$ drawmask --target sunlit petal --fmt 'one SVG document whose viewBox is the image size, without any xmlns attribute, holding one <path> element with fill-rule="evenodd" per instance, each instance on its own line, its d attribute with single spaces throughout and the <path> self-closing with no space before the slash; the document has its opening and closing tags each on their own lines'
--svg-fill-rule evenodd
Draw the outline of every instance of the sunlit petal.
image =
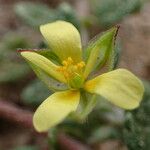
<svg viewBox="0 0 150 150">
<path fill-rule="evenodd" d="M 46 24 L 41 26 L 40 29 L 42 34 L 45 38 L 50 47 L 58 57 L 62 60 L 64 60 L 70 57 L 75 61 L 77 62 L 81 60 L 81 42 L 80 35 L 78 31 L 71 23 L 63 21 L 57 21 L 55 22 Z"/>
<path fill-rule="evenodd" d="M 133 109 L 139 106 L 139 104 L 142 99 L 143 94 L 144 90 L 143 85 L 139 79 L 134 75 L 130 72 L 124 69 L 118 69 L 101 75 L 91 80 L 86 82 L 85 87 L 84 87 L 88 92 L 93 93 L 99 94 L 116 105 L 125 109 Z"/>
<path fill-rule="evenodd" d="M 65 91 L 63 92 L 57 92 L 52 95 L 45 100 L 38 108 L 34 115 L 33 120 L 34 127 L 35 127 L 37 131 L 41 132 L 46 131 L 50 128 L 56 125 L 60 122 L 71 112 L 76 110 L 79 103 L 80 98 L 80 94 L 79 91 Z"/>
</svg>

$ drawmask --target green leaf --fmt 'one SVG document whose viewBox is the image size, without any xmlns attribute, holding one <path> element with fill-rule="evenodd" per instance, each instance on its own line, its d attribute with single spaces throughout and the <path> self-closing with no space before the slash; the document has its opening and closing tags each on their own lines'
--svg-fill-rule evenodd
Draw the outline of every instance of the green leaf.
<svg viewBox="0 0 150 150">
<path fill-rule="evenodd" d="M 21 79 L 27 75 L 30 69 L 29 68 L 26 64 L 14 62 L 4 61 L 6 62 L 0 63 L 0 81 L 1 83 L 6 82 L 13 82 L 17 80 Z"/>
<path fill-rule="evenodd" d="M 18 2 L 20 3 L 16 4 L 14 8 L 16 13 L 24 22 L 33 27 L 39 28 L 38 27 L 42 24 L 43 24 L 56 20 L 57 15 L 57 11 L 54 10 L 49 8 L 49 7 L 43 4 L 38 3 L 34 4 L 36 3 L 26 2 Z"/>
<path fill-rule="evenodd" d="M 56 64 L 61 64 L 61 61 L 57 55 L 52 51 L 48 49 L 40 49 L 42 50 L 34 51 L 37 53 L 44 56 L 52 61 Z"/>
<path fill-rule="evenodd" d="M 23 90 L 21 94 L 21 96 L 25 104 L 27 104 L 31 105 L 36 106 L 42 103 L 51 93 L 47 87 L 40 81 L 36 79 L 36 80 L 33 81 L 26 86 Z"/>
<path fill-rule="evenodd" d="M 1 42 L 1 47 L 3 47 L 3 49 L 4 49 L 10 52 L 10 51 L 14 51 L 16 54 L 16 49 L 19 48 L 24 48 L 31 47 L 31 45 L 27 39 L 26 37 L 19 35 L 18 35 L 15 33 L 10 33 L 6 34 L 3 38 Z"/>
<path fill-rule="evenodd" d="M 85 54 L 84 58 L 87 64 L 85 70 L 84 74 L 86 78 L 91 72 L 92 71 L 96 71 L 100 69 L 106 64 L 108 65 L 109 70 L 112 70 L 114 66 L 115 62 L 115 60 L 114 62 L 116 54 L 115 45 L 116 38 L 118 31 L 119 27 L 117 26 L 116 26 L 98 36 L 93 40 L 89 44 L 86 50 L 85 49 Z"/>
<path fill-rule="evenodd" d="M 140 10 L 140 9 L 142 5 L 142 1 L 140 0 L 93 0 L 92 3 L 91 2 L 93 12 L 97 18 L 98 23 L 103 27 L 109 27 L 115 24 L 121 20 L 126 16 L 136 11 Z"/>
<path fill-rule="evenodd" d="M 57 9 L 58 11 L 58 18 L 56 19 L 61 20 L 68 21 L 72 23 L 77 29 L 80 29 L 80 24 L 79 19 L 78 19 L 75 11 L 68 3 L 64 2 L 60 4 Z"/>
<path fill-rule="evenodd" d="M 16 52 L 16 49 L 19 48 L 23 48 L 32 47 L 32 43 L 31 45 L 28 40 L 23 36 L 19 35 L 15 33 L 9 33 L 7 34 L 3 37 L 3 38 L 0 43 L 0 62 L 3 63 L 3 61 L 18 62 L 19 58 L 19 56 Z M 6 59 L 7 57 L 7 61 Z"/>
<path fill-rule="evenodd" d="M 58 20 L 64 20 L 73 23 L 79 30 L 80 25 L 79 20 L 77 18 L 76 14 L 74 10 L 69 4 L 65 3 L 61 3 L 58 7 L 59 8 L 53 9 L 48 7 L 47 5 L 40 3 L 38 4 L 37 2 L 36 4 L 31 2 L 20 2 L 16 4 L 14 8 L 16 14 L 27 24 L 32 27 L 37 28 L 41 25 L 44 24 Z"/>
<path fill-rule="evenodd" d="M 18 49 L 19 52 L 27 51 L 31 52 L 35 52 L 45 57 L 56 64 L 61 64 L 61 61 L 55 53 L 49 49 Z"/>
<path fill-rule="evenodd" d="M 150 88 L 150 84 L 148 81 L 144 81 L 145 91 L 142 102 L 141 103 L 140 107 L 130 112 L 126 112 L 124 128 L 123 137 L 124 141 L 127 145 L 129 149 L 134 150 L 148 150 L 150 146 L 150 127 L 149 129 L 150 121 Z"/>
<path fill-rule="evenodd" d="M 17 80 L 21 79 L 26 76 L 29 72 L 30 70 L 28 66 L 21 60 L 19 56 L 16 52 L 16 50 L 18 47 L 23 48 L 31 47 L 31 43 L 30 45 L 29 42 L 25 37 L 15 33 L 11 32 L 11 33 L 6 34 L 1 41 L 0 48 L 0 82 L 4 83 L 5 82 L 14 82 Z"/>
</svg>

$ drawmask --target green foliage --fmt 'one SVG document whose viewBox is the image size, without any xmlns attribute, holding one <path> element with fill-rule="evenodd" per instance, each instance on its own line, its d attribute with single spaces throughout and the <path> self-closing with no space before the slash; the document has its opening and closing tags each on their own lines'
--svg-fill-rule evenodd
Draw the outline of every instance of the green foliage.
<svg viewBox="0 0 150 150">
<path fill-rule="evenodd" d="M 37 50 L 33 51 L 41 55 L 42 55 L 47 58 L 54 62 L 55 64 L 59 64 L 60 66 L 61 62 L 61 61 L 56 54 L 52 51 L 48 49 L 41 49 L 39 50 L 35 51 Z"/>
<path fill-rule="evenodd" d="M 95 143 L 101 141 L 103 141 L 109 139 L 114 139 L 119 137 L 120 135 L 119 136 L 119 132 L 115 127 L 107 126 L 102 126 L 100 127 L 94 131 L 93 132 L 91 135 L 91 136 L 88 141 L 90 142 L 88 143 Z"/>
<path fill-rule="evenodd" d="M 59 14 L 58 17 L 58 19 L 68 21 L 75 25 L 79 30 L 80 28 L 80 23 L 76 15 L 76 13 L 72 7 L 67 3 L 63 2 L 65 3 L 61 3 L 58 7 L 57 10 Z"/>
<path fill-rule="evenodd" d="M 125 127 L 124 132 L 124 140 L 128 146 L 129 149 L 132 150 L 148 150 L 150 146 L 150 127 L 149 129 L 150 123 L 150 88 L 150 84 L 147 82 L 145 82 L 145 93 L 143 99 L 143 100 L 140 107 L 136 109 L 131 112 L 127 112 L 126 115 Z"/>
<path fill-rule="evenodd" d="M 96 16 L 98 21 L 102 27 L 109 27 L 115 24 L 121 20 L 126 16 L 129 15 L 129 14 L 139 10 L 141 8 L 142 4 L 141 0 L 97 0 L 93 1 L 95 2 L 93 6 L 93 10 L 95 15 Z"/>
<path fill-rule="evenodd" d="M 31 46 L 28 41 L 27 41 L 25 37 L 12 33 L 8 33 L 10 34 L 6 34 L 3 38 L 1 42 L 0 40 L 0 61 L 2 61 L 6 59 L 6 58 L 17 59 L 18 57 L 16 52 L 17 48 L 26 48 Z"/>
<path fill-rule="evenodd" d="M 121 43 L 122 44 L 120 40 L 119 39 L 115 41 L 116 43 L 114 49 L 114 56 L 113 57 L 114 59 L 111 67 L 113 70 L 117 68 L 121 54 L 122 47 Z"/>
<path fill-rule="evenodd" d="M 38 28 L 41 24 L 44 24 L 48 22 L 49 21 L 53 21 L 55 20 L 57 15 L 57 11 L 49 9 L 47 5 L 42 4 L 38 4 L 27 2 L 19 2 L 15 7 L 15 11 L 18 16 L 26 23 L 31 26 L 34 27 Z"/>
<path fill-rule="evenodd" d="M 19 57 L 18 53 L 16 52 L 17 48 L 26 48 L 30 45 L 24 37 L 11 33 L 11 34 L 6 35 L 1 42 L 0 49 L 0 67 L 1 71 L 0 76 L 0 82 L 10 82 L 15 81 L 22 78 L 26 76 L 30 69 L 29 68 Z"/>
<path fill-rule="evenodd" d="M 78 28 L 79 28 L 79 22 L 76 16 L 75 12 L 72 7 L 68 4 L 67 3 L 63 3 L 58 6 L 58 8 L 54 9 L 48 7 L 48 6 L 41 3 L 37 3 L 25 2 L 18 2 L 20 3 L 16 4 L 15 8 L 14 8 L 16 13 L 24 22 L 32 27 L 37 28 L 39 28 L 40 25 L 43 24 L 55 21 L 56 20 L 63 20 L 68 21 L 72 23 Z"/>
<path fill-rule="evenodd" d="M 26 76 L 29 71 L 29 69 L 27 65 L 22 63 L 22 64 L 17 63 L 17 62 L 4 61 L 0 63 L 0 71 L 1 69 L 0 78 L 0 82 L 2 83 L 9 82 L 13 82 L 17 80 L 21 79 Z"/>
<path fill-rule="evenodd" d="M 29 105 L 36 106 L 42 103 L 42 101 L 46 99 L 49 95 L 50 96 L 51 93 L 43 83 L 37 79 L 33 81 L 23 89 L 22 94 L 21 92 L 21 97 L 24 103 Z"/>
</svg>

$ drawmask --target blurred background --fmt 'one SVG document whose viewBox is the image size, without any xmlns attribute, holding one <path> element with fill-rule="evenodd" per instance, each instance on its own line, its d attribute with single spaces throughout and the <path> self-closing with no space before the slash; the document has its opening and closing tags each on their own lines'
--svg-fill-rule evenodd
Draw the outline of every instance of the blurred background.
<svg viewBox="0 0 150 150">
<path fill-rule="evenodd" d="M 149 150 L 150 144 L 150 59 L 150 0 L 63 0 L 0 0 L 0 150 L 42 150 L 53 149 L 48 145 L 53 144 L 57 149 L 68 150 Z M 89 116 L 86 122 L 81 124 L 71 121 L 64 121 L 58 128 L 57 132 L 57 137 L 53 136 L 56 134 L 48 134 L 48 138 L 43 134 L 39 134 L 34 131 L 31 121 L 33 112 L 42 101 L 52 93 L 42 82 L 38 80 L 33 72 L 16 51 L 17 48 L 44 48 L 43 38 L 39 31 L 39 25 L 54 21 L 56 20 L 63 20 L 68 21 L 74 24 L 81 34 L 83 44 L 85 48 L 89 40 L 90 40 L 96 35 L 102 32 L 117 24 L 121 24 L 118 41 L 119 41 L 118 50 L 118 62 L 117 67 L 127 68 L 143 80 L 145 87 L 145 92 L 141 106 L 133 111 L 124 111 L 102 100 L 100 102 L 95 109 Z"/>
</svg>

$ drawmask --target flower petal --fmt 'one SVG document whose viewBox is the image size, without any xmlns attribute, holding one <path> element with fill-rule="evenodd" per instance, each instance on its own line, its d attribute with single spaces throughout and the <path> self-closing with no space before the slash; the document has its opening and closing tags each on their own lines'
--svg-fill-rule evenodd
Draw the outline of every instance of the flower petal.
<svg viewBox="0 0 150 150">
<path fill-rule="evenodd" d="M 50 128 L 56 125 L 60 122 L 71 112 L 76 110 L 79 103 L 80 98 L 80 94 L 79 91 L 71 91 L 71 90 L 69 91 L 57 92 L 52 95 L 45 100 L 39 107 L 35 113 L 33 118 L 33 122 L 34 126 L 35 127 L 37 131 L 41 132 L 46 131 Z"/>
<path fill-rule="evenodd" d="M 88 92 L 93 93 L 99 94 L 107 99 L 116 105 L 125 109 L 132 109 L 138 107 L 143 95 L 144 89 L 143 85 L 139 79 L 134 75 L 132 73 L 125 69 L 118 69 L 101 75 L 91 80 L 86 82 L 84 87 Z"/>
<path fill-rule="evenodd" d="M 45 38 L 49 45 L 57 56 L 62 60 L 64 60 L 70 57 L 76 62 L 80 61 L 81 59 L 81 42 L 80 35 L 78 31 L 71 23 L 63 21 L 55 21 L 57 22 L 50 23 L 43 25 L 40 26 L 40 29 L 42 34 Z"/>
<path fill-rule="evenodd" d="M 30 64 L 30 62 L 34 65 L 35 65 L 40 69 L 47 73 L 49 75 L 58 80 L 62 82 L 66 82 L 66 81 L 64 77 L 61 73 L 57 71 L 58 66 L 53 63 L 48 59 L 45 57 L 34 52 L 30 52 L 24 51 L 25 52 L 21 52 L 21 54 Z"/>
</svg>

